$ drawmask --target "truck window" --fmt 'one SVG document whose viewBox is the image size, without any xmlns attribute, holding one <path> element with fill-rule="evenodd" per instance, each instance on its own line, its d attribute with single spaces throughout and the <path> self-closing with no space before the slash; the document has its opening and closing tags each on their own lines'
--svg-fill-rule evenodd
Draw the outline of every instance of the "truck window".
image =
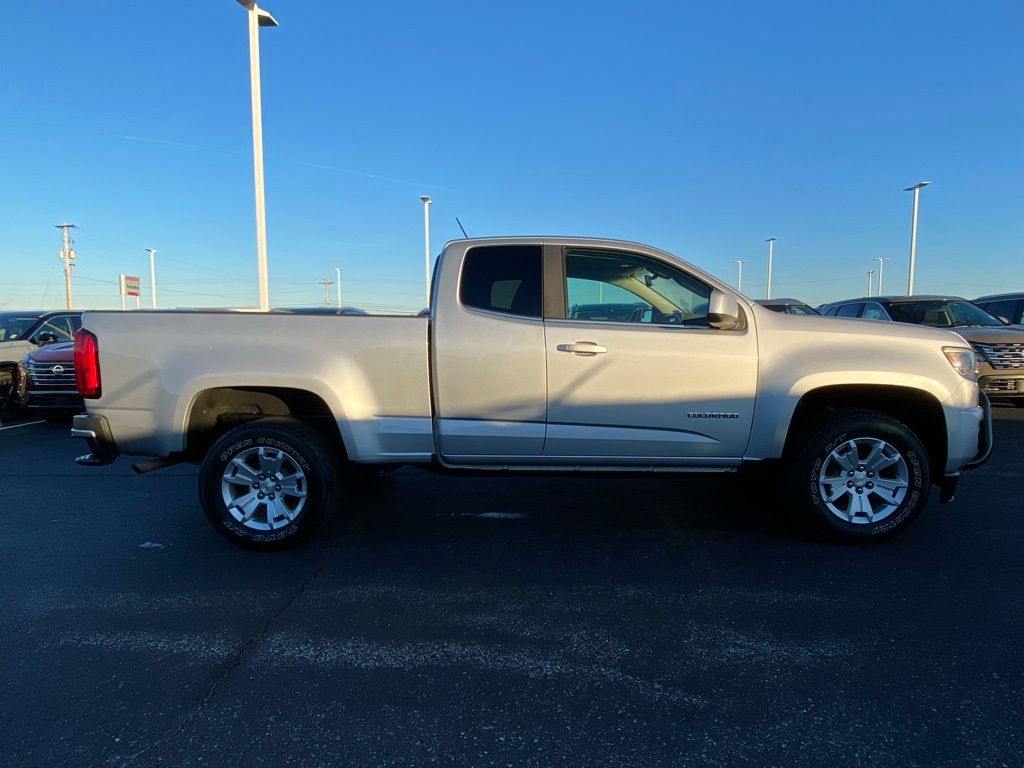
<svg viewBox="0 0 1024 768">
<path fill-rule="evenodd" d="M 464 306 L 491 311 L 529 317 L 541 317 L 542 297 L 542 247 L 538 245 L 507 245 L 503 246 L 481 246 L 470 249 L 464 259 L 460 283 L 460 301 Z"/>
<path fill-rule="evenodd" d="M 653 259 L 633 254 L 606 251 L 568 250 L 565 255 L 567 316 L 570 320 L 706 326 L 710 287 L 678 269 Z"/>
</svg>

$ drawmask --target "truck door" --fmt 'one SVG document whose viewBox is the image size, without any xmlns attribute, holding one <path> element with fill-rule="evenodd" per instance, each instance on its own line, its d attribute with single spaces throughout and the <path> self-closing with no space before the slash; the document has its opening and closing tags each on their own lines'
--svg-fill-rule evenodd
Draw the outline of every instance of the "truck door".
<svg viewBox="0 0 1024 768">
<path fill-rule="evenodd" d="M 457 245 L 448 247 L 435 291 L 432 343 L 436 431 L 442 456 L 454 463 L 493 463 L 505 457 L 538 457 L 544 448 L 546 409 L 546 366 L 542 304 L 542 248 L 540 244 L 476 245 L 460 253 Z"/>
<path fill-rule="evenodd" d="M 611 463 L 632 464 L 714 463 L 715 459 L 734 459 L 743 456 L 751 429 L 757 374 L 757 348 L 754 329 L 748 323 L 739 330 L 724 331 L 708 326 L 708 302 L 712 287 L 673 264 L 645 255 L 607 249 L 564 247 L 557 261 L 565 287 L 565 310 L 560 317 L 546 318 L 548 385 L 548 424 L 544 456 L 564 462 L 567 457 L 607 457 Z"/>
</svg>

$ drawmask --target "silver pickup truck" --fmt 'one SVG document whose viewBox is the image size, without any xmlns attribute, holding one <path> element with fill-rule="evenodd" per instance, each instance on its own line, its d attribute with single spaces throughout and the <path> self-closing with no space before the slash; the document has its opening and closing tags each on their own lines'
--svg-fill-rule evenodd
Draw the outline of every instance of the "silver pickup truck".
<svg viewBox="0 0 1024 768">
<path fill-rule="evenodd" d="M 641 473 L 765 473 L 783 493 L 755 502 L 770 509 L 801 508 L 828 531 L 850 538 L 876 538 L 902 529 L 922 510 L 934 483 L 943 502 L 952 499 L 960 471 L 984 463 L 992 447 L 988 403 L 977 387 L 975 353 L 958 334 L 924 327 L 777 314 L 738 294 L 718 279 L 662 251 L 635 243 L 584 238 L 517 237 L 457 240 L 448 244 L 436 264 L 430 311 L 420 316 L 330 316 L 217 312 L 89 312 L 76 339 L 76 374 L 89 414 L 76 417 L 72 434 L 89 442 L 82 464 L 107 464 L 120 453 L 155 458 L 134 466 L 144 472 L 184 460 L 200 464 L 198 496 L 213 528 L 241 546 L 268 550 L 293 545 L 313 533 L 363 470 L 414 464 L 443 471 Z"/>
</svg>

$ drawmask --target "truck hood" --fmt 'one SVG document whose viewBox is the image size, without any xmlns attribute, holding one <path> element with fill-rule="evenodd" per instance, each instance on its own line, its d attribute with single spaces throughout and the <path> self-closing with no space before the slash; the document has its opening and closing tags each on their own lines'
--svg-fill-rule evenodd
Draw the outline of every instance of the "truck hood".
<svg viewBox="0 0 1024 768">
<path fill-rule="evenodd" d="M 759 329 L 785 332 L 787 330 L 855 336 L 862 338 L 909 338 L 924 341 L 932 341 L 941 345 L 969 346 L 960 331 L 966 329 L 941 329 L 925 326 L 877 320 L 868 320 L 818 316 L 803 316 L 784 314 L 764 310 L 756 315 Z M 1018 333 L 1022 340 L 1024 342 L 1024 334 Z M 991 329 L 999 332 L 1005 329 Z M 1004 341 L 1012 341 L 1009 337 Z"/>
<path fill-rule="evenodd" d="M 35 349 L 27 356 L 33 361 L 38 363 L 45 362 L 72 362 L 73 358 L 74 342 L 58 342 Z"/>
</svg>

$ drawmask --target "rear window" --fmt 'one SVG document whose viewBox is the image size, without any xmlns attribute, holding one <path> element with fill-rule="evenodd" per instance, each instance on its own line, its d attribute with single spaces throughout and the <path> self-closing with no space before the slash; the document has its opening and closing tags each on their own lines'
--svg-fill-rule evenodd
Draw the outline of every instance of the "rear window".
<svg viewBox="0 0 1024 768">
<path fill-rule="evenodd" d="M 540 318 L 542 303 L 542 247 L 538 245 L 512 245 L 508 246 L 486 246 L 476 247 L 467 252 L 463 265 L 460 286 L 460 300 L 463 305 L 474 308 L 514 315 Z"/>
</svg>

